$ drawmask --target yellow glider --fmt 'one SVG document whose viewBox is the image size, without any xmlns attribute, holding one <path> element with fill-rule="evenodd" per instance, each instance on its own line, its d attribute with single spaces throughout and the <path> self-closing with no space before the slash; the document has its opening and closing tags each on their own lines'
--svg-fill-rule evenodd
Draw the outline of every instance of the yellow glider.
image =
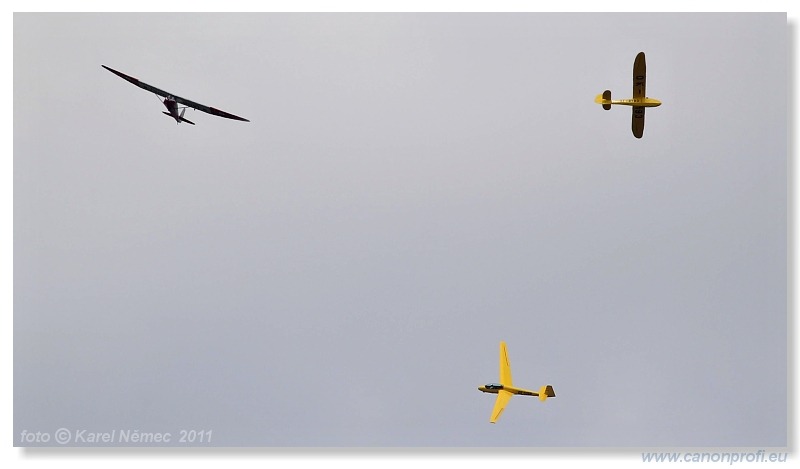
<svg viewBox="0 0 800 469">
<path fill-rule="evenodd" d="M 537 392 L 512 386 L 512 378 L 510 364 L 508 358 L 506 343 L 501 341 L 500 344 L 500 358 L 499 362 L 500 376 L 500 383 L 491 383 L 483 386 L 479 386 L 478 389 L 483 392 L 497 394 L 497 396 L 490 420 L 491 423 L 495 423 L 500 416 L 508 402 L 514 394 L 533 396 L 538 396 L 540 401 L 544 401 L 549 397 L 555 397 L 554 391 L 551 385 L 542 386 Z"/>
<path fill-rule="evenodd" d="M 651 98 L 645 97 L 646 79 L 646 65 L 644 52 L 640 52 L 635 59 L 633 70 L 633 99 L 611 100 L 611 91 L 607 90 L 596 96 L 595 103 L 602 105 L 605 110 L 610 110 L 613 104 L 632 106 L 632 132 L 636 138 L 641 138 L 643 134 L 645 115 L 645 108 L 650 107 L 656 107 L 662 105 L 661 101 Z"/>
</svg>

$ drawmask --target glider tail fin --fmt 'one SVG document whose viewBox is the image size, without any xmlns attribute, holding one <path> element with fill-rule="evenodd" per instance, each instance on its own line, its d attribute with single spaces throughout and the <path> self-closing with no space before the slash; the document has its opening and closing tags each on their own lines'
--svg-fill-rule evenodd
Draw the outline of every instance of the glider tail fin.
<svg viewBox="0 0 800 469">
<path fill-rule="evenodd" d="M 183 122 L 190 123 L 188 124 L 195 125 L 194 123 L 183 117 L 185 113 L 186 109 L 185 106 L 181 111 L 180 116 L 180 120 Z"/>
<path fill-rule="evenodd" d="M 542 386 L 539 391 L 539 397 L 540 401 L 544 401 L 549 397 L 555 397 L 555 393 L 551 385 L 545 385 L 547 386 Z"/>
<path fill-rule="evenodd" d="M 595 99 L 595 103 L 602 105 L 605 110 L 611 110 L 611 90 L 606 90 L 601 94 L 597 95 Z"/>
<path fill-rule="evenodd" d="M 179 116 L 178 116 L 177 120 L 179 120 L 179 122 L 177 123 L 183 122 L 190 123 L 188 124 L 194 125 L 196 124 L 182 116 L 185 111 L 185 107 Z M 169 117 L 175 118 L 175 116 L 174 116 L 168 112 L 164 111 L 161 112 Z"/>
</svg>

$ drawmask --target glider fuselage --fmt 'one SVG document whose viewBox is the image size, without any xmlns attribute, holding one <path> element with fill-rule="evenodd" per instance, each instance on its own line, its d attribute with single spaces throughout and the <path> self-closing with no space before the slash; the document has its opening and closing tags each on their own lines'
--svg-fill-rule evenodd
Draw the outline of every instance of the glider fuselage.
<svg viewBox="0 0 800 469">
<path fill-rule="evenodd" d="M 194 123 L 183 117 L 186 108 L 181 108 L 180 114 L 179 111 L 178 100 L 171 95 L 167 95 L 164 100 L 163 103 L 168 110 L 168 112 L 162 112 L 166 115 L 171 117 L 175 119 L 178 124 L 185 122 L 194 125 Z"/>
<path fill-rule="evenodd" d="M 639 107 L 656 107 L 662 105 L 661 101 L 657 99 L 644 97 L 645 98 L 637 98 L 614 100 L 610 100 L 607 104 L 618 105 L 623 105 Z"/>
<path fill-rule="evenodd" d="M 177 101 L 171 96 L 167 96 L 163 102 L 168 111 L 170 116 L 172 117 L 179 123 L 181 122 L 181 118 L 178 112 L 178 108 Z"/>
<path fill-rule="evenodd" d="M 524 395 L 537 396 L 540 394 L 534 391 L 496 383 L 490 383 L 483 386 L 479 386 L 478 389 L 483 392 L 487 393 L 498 394 L 501 390 L 509 392 L 516 395 Z"/>
</svg>

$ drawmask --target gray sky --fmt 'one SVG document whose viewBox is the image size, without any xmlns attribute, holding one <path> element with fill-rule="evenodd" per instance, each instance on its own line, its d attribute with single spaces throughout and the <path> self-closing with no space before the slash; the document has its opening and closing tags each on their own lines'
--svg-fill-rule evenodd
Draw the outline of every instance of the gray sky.
<svg viewBox="0 0 800 469">
<path fill-rule="evenodd" d="M 566 447 L 781 446 L 787 445 L 787 27 L 785 14 L 14 14 L 14 445 L 27 432 L 138 430 L 144 432 L 212 431 L 214 446 L 480 446 Z M 532 398 L 514 397 L 497 425 L 487 423 L 494 399 L 475 387 L 497 380 L 498 341 L 507 340 L 516 385 L 533 388 L 552 383 L 558 397 L 543 404 Z M 592 99 L 606 88 L 619 98 L 630 98 L 632 61 L 639 50 L 647 53 L 647 94 L 665 103 L 647 111 L 644 139 L 632 137 L 628 107 L 603 111 Z M 101 63 L 181 96 L 251 119 L 247 124 L 187 110 L 196 126 L 174 124 L 155 97 L 100 68 Z"/>
</svg>

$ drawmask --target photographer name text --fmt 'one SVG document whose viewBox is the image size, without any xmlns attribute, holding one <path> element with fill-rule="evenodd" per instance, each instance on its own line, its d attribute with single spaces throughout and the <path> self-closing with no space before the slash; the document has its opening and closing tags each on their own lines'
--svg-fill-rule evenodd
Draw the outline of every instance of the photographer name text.
<svg viewBox="0 0 800 469">
<path fill-rule="evenodd" d="M 20 442 L 23 446 L 28 445 L 107 445 L 112 444 L 135 445 L 183 445 L 212 444 L 212 430 L 194 430 L 180 429 L 176 431 L 164 432 L 157 432 L 141 431 L 137 429 L 113 429 L 109 431 L 95 431 L 87 429 L 76 429 L 60 428 L 54 432 L 33 431 L 23 430 L 20 435 Z"/>
</svg>

